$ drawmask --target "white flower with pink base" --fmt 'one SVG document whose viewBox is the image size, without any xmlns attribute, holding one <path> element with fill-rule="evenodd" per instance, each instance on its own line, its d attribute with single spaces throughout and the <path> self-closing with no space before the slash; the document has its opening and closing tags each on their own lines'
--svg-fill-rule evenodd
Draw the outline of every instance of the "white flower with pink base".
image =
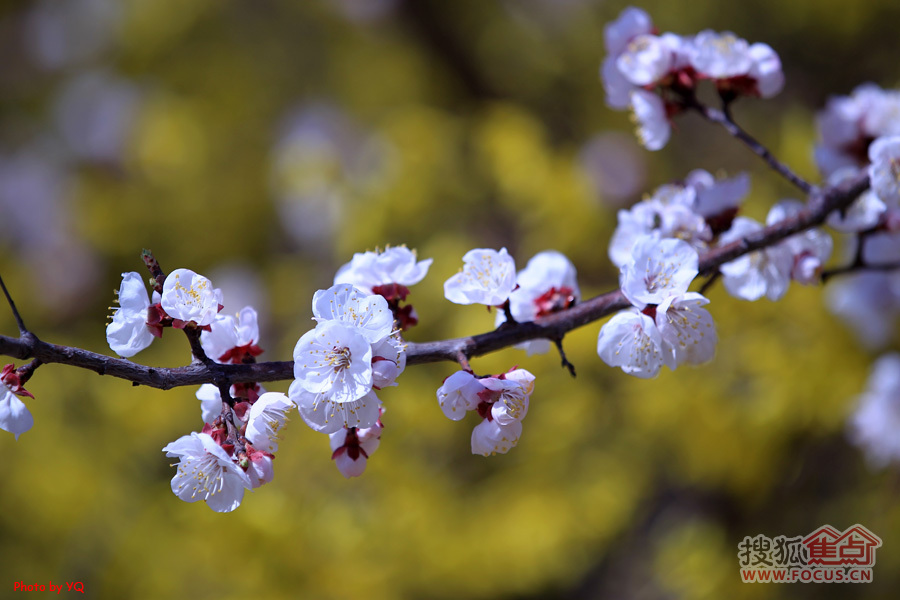
<svg viewBox="0 0 900 600">
<path fill-rule="evenodd" d="M 205 501 L 210 508 L 217 512 L 231 512 L 239 506 L 243 498 L 244 490 L 251 488 L 250 478 L 214 440 L 210 435 L 203 433 L 192 433 L 182 437 L 162 448 L 168 457 L 178 457 L 177 472 L 171 483 L 172 491 L 181 499 L 187 502 Z"/>
</svg>

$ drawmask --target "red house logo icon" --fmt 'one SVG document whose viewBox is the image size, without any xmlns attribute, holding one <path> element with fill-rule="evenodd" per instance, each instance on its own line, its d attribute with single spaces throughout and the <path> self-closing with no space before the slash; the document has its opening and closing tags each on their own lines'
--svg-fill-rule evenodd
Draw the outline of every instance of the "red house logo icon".
<svg viewBox="0 0 900 600">
<path fill-rule="evenodd" d="M 855 524 L 842 533 L 829 525 L 825 525 L 816 530 L 803 539 L 800 543 L 807 548 L 809 565 L 820 565 L 824 567 L 845 567 L 849 566 L 872 567 L 875 563 L 875 549 L 881 547 L 883 541 L 860 524 Z"/>
</svg>

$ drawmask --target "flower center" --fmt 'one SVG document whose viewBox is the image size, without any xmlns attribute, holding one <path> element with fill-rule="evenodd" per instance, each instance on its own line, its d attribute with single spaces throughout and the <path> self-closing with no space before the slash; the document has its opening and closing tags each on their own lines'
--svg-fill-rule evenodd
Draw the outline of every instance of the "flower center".
<svg viewBox="0 0 900 600">
<path fill-rule="evenodd" d="M 351 353 L 349 347 L 339 347 L 335 346 L 332 350 L 328 352 L 326 359 L 327 363 L 334 368 L 335 374 L 349 367 L 351 362 Z"/>
</svg>

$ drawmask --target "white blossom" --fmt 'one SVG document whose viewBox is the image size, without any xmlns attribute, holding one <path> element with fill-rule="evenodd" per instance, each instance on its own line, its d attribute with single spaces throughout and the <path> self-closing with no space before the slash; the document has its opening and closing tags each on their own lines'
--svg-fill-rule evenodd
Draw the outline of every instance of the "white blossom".
<svg viewBox="0 0 900 600">
<path fill-rule="evenodd" d="M 875 84 L 868 83 L 859 86 L 848 96 L 831 97 L 816 118 L 821 141 L 816 147 L 814 153 L 818 167 L 827 176 L 842 168 L 865 166 L 868 162 L 867 149 L 871 141 L 880 137 L 900 135 L 900 92 L 883 90 Z"/>
<path fill-rule="evenodd" d="M 371 344 L 379 343 L 393 332 L 393 315 L 386 301 L 382 296 L 365 294 L 348 284 L 337 284 L 326 290 L 319 290 L 314 295 L 312 305 L 314 319 L 320 323 L 330 322 L 339 323 L 353 330 Z"/>
<path fill-rule="evenodd" d="M 664 77 L 672 67 L 673 61 L 673 52 L 667 41 L 658 36 L 649 34 L 641 34 L 630 40 L 625 48 L 616 59 L 616 66 L 622 75 L 632 84 L 638 86 L 644 86 L 654 84 Z"/>
<path fill-rule="evenodd" d="M 611 55 L 617 55 L 622 52 L 631 40 L 639 35 L 650 33 L 654 27 L 649 15 L 642 8 L 628 7 L 621 11 L 616 20 L 604 26 L 604 37 L 607 53 Z"/>
<path fill-rule="evenodd" d="M 825 301 L 831 312 L 843 319 L 862 345 L 870 349 L 882 348 L 890 341 L 894 333 L 897 316 L 900 311 L 900 300 L 892 287 L 890 279 L 887 274 L 880 272 L 859 272 L 836 278 L 825 288 Z"/>
<path fill-rule="evenodd" d="M 29 410 L 16 394 L 12 392 L 5 382 L 0 379 L 0 429 L 6 431 L 15 435 L 16 441 L 19 435 L 31 429 L 34 423 L 33 418 Z"/>
<path fill-rule="evenodd" d="M 332 451 L 332 457 L 338 469 L 345 478 L 358 477 L 364 472 L 369 458 L 379 447 L 383 426 L 379 420 L 371 427 L 359 429 L 350 429 L 344 428 L 330 434 L 330 444 Z"/>
<path fill-rule="evenodd" d="M 173 271 L 167 276 L 162 290 L 161 304 L 166 313 L 174 319 L 186 322 L 193 322 L 200 326 L 210 325 L 218 313 L 223 302 L 221 291 L 213 287 L 209 279 L 190 270 L 181 268 Z"/>
<path fill-rule="evenodd" d="M 750 70 L 754 63 L 749 51 L 749 43 L 730 32 L 719 33 L 709 30 L 705 30 L 696 35 L 693 41 L 691 56 L 691 64 L 700 74 L 715 79 L 729 78 L 747 74 Z"/>
<path fill-rule="evenodd" d="M 697 191 L 692 185 L 664 185 L 656 189 L 652 196 L 635 204 L 630 210 L 620 210 L 617 215 L 618 223 L 610 241 L 609 255 L 612 262 L 619 268 L 632 261 L 632 251 L 636 240 L 645 235 L 653 234 L 660 238 L 677 238 L 687 242 L 698 251 L 705 250 L 712 237 L 712 232 L 704 217 L 695 211 L 694 206 L 697 201 Z"/>
<path fill-rule="evenodd" d="M 502 248 L 499 252 L 491 249 L 472 249 L 463 256 L 464 266 L 461 271 L 447 280 L 444 284 L 445 297 L 452 302 L 459 304 L 484 304 L 490 306 L 497 306 L 502 304 L 508 299 L 516 284 L 516 272 L 514 259 L 508 254 L 506 248 Z"/>
<path fill-rule="evenodd" d="M 297 405 L 300 415 L 309 427 L 316 431 L 324 433 L 333 433 L 343 427 L 351 427 L 364 428 L 370 427 L 378 420 L 382 405 L 374 391 L 368 393 L 354 400 L 342 402 L 337 402 L 331 399 L 324 393 L 316 393 L 307 391 L 301 386 L 299 381 L 295 380 L 289 388 L 288 396 Z"/>
<path fill-rule="evenodd" d="M 171 487 L 176 496 L 187 502 L 195 502 L 203 499 L 211 509 L 217 512 L 231 512 L 239 506 L 243 498 L 244 490 L 251 487 L 249 477 L 208 434 L 193 433 L 182 437 L 163 448 L 167 456 L 179 458 L 176 475 L 172 478 Z"/>
<path fill-rule="evenodd" d="M 117 299 L 119 306 L 113 314 L 111 323 L 107 326 L 106 333 L 108 343 L 111 349 L 119 355 L 126 358 L 134 355 L 150 345 L 154 337 L 147 325 L 148 311 L 150 300 L 144 282 L 138 273 L 134 272 L 122 273 L 123 280 L 117 293 Z"/>
<path fill-rule="evenodd" d="M 785 79 L 780 59 L 776 52 L 768 44 L 756 43 L 749 47 L 749 55 L 753 62 L 748 75 L 755 80 L 757 93 L 763 98 L 770 98 L 778 94 L 784 86 Z"/>
<path fill-rule="evenodd" d="M 618 313 L 602 326 L 598 339 L 597 353 L 608 366 L 619 367 L 626 373 L 642 378 L 651 378 L 656 376 L 664 361 L 661 332 L 652 318 L 635 310 L 627 310 Z"/>
<path fill-rule="evenodd" d="M 257 311 L 248 305 L 235 316 L 229 315 L 217 314 L 210 325 L 210 331 L 201 331 L 201 344 L 207 356 L 218 362 L 224 362 L 232 349 L 259 344 L 259 332 Z"/>
<path fill-rule="evenodd" d="M 657 307 L 655 321 L 661 335 L 665 361 L 670 370 L 684 363 L 696 365 L 710 361 L 714 357 L 717 340 L 717 334 L 712 317 L 708 311 L 702 307 L 709 303 L 708 299 L 698 293 L 690 292 L 683 295 L 669 297 Z"/>
<path fill-rule="evenodd" d="M 837 210 L 828 215 L 827 224 L 838 231 L 848 233 L 862 231 L 874 227 L 888 208 L 871 188 L 864 192 L 843 211 Z M 829 185 L 837 186 L 857 176 L 859 170 L 854 167 L 843 167 L 832 173 L 828 179 Z"/>
<path fill-rule="evenodd" d="M 785 239 L 782 243 L 791 253 L 793 261 L 791 272 L 791 278 L 804 285 L 816 284 L 820 282 L 820 276 L 825 264 L 831 255 L 832 247 L 832 239 L 826 232 L 819 228 L 811 228 Z M 794 200 L 783 200 L 772 207 L 767 216 L 767 224 L 771 225 L 798 214 L 805 209 L 805 205 L 801 202 Z"/>
<path fill-rule="evenodd" d="M 355 253 L 351 261 L 339 268 L 334 279 L 334 284 L 349 284 L 368 294 L 373 294 L 372 288 L 392 283 L 408 286 L 418 283 L 426 276 L 433 259 L 417 261 L 416 252 L 404 246 L 386 248 L 383 252 L 375 252 Z"/>
<path fill-rule="evenodd" d="M 273 457 L 268 453 L 261 451 L 256 451 L 251 446 L 248 453 L 249 465 L 246 473 L 250 482 L 250 489 L 255 489 L 270 481 L 274 478 Z"/>
<path fill-rule="evenodd" d="M 693 211 L 699 215 L 706 218 L 714 217 L 725 212 L 738 209 L 741 203 L 749 192 L 750 184 L 750 177 L 745 173 L 741 173 L 733 177 L 717 179 L 705 170 L 697 169 L 688 174 L 685 181 L 686 187 L 693 189 L 695 199 L 692 205 Z"/>
<path fill-rule="evenodd" d="M 297 343 L 293 352 L 295 381 L 291 386 L 319 396 L 321 400 L 339 404 L 355 401 L 369 393 L 373 388 L 372 359 L 372 348 L 362 329 L 348 326 L 339 321 L 322 321 L 312 330 L 303 335 Z M 292 395 L 292 399 L 299 405 L 299 401 Z"/>
<path fill-rule="evenodd" d="M 858 398 L 858 406 L 849 423 L 851 440 L 863 449 L 873 466 L 882 467 L 890 462 L 900 460 L 900 438 L 897 434 L 900 429 L 900 354 L 891 353 L 881 357 L 876 361 L 869 378 L 866 391 Z"/>
<path fill-rule="evenodd" d="M 378 389 L 397 385 L 396 380 L 405 369 L 406 363 L 406 345 L 396 333 L 387 337 L 383 340 L 373 345 L 372 355 L 373 386 Z"/>
<path fill-rule="evenodd" d="M 550 250 L 540 252 L 530 259 L 525 268 L 517 273 L 516 280 L 518 286 L 510 295 L 510 310 L 513 317 L 517 322 L 531 321 L 568 307 L 580 300 L 580 291 L 577 281 L 576 269 L 566 256 L 557 251 Z M 543 338 L 518 344 L 517 347 L 527 350 L 529 355 L 537 353 L 546 353 L 549 349 L 551 343 Z M 503 311 L 497 311 L 496 322 L 497 327 L 507 320 Z"/>
<path fill-rule="evenodd" d="M 631 92 L 635 89 L 635 85 L 633 84 L 622 74 L 617 65 L 617 57 L 613 55 L 608 55 L 604 60 L 601 66 L 600 76 L 606 93 L 606 103 L 611 108 L 620 110 L 629 108 L 631 101 Z"/>
<path fill-rule="evenodd" d="M 868 153 L 871 164 L 868 168 L 872 189 L 879 199 L 888 206 L 897 207 L 900 203 L 900 136 L 879 137 L 869 146 Z"/>
<path fill-rule="evenodd" d="M 473 429 L 471 440 L 471 447 L 472 453 L 487 456 L 494 454 L 505 454 L 517 444 L 522 432 L 522 421 L 513 421 L 506 425 L 501 425 L 495 420 L 485 419 Z"/>
<path fill-rule="evenodd" d="M 658 94 L 641 89 L 633 89 L 630 94 L 630 106 L 633 118 L 637 125 L 636 135 L 644 147 L 651 151 L 660 150 L 667 143 L 671 133 L 671 128 L 664 103 Z"/>
<path fill-rule="evenodd" d="M 723 283 L 726 289 L 732 296 L 746 300 L 756 300 L 764 296 L 773 301 L 780 299 L 787 291 L 793 266 L 793 257 L 789 248 L 782 243 L 745 254 L 732 261 L 724 264 L 720 267 L 723 277 Z M 762 225 L 748 218 L 739 217 L 734 220 L 731 228 L 720 237 L 720 244 L 725 245 L 762 229 Z"/>
<path fill-rule="evenodd" d="M 220 390 L 214 384 L 206 383 L 201 385 L 195 395 L 197 399 L 201 401 L 201 417 L 205 423 L 211 424 L 221 415 L 223 407 Z"/>
<path fill-rule="evenodd" d="M 491 415 L 493 420 L 502 427 L 507 426 L 516 421 L 522 421 L 527 414 L 529 406 L 530 396 L 533 391 L 535 378 L 531 373 L 523 369 L 517 369 L 506 374 L 501 378 L 488 377 L 480 379 L 479 383 L 485 388 L 499 395 L 491 406 Z"/>
<path fill-rule="evenodd" d="M 638 308 L 643 308 L 648 304 L 660 304 L 669 296 L 684 294 L 698 273 L 698 254 L 690 244 L 678 239 L 659 239 L 655 236 L 648 235 L 638 238 L 632 250 L 633 261 L 622 266 L 620 272 L 620 283 L 623 294 Z"/>
<path fill-rule="evenodd" d="M 256 449 L 269 453 L 275 453 L 278 448 L 278 436 L 288 419 L 288 413 L 296 407 L 284 394 L 275 392 L 268 392 L 261 395 L 251 407 L 249 413 L 245 436 Z"/>
<path fill-rule="evenodd" d="M 437 399 L 443 413 L 450 419 L 456 421 L 460 420 L 466 415 L 467 411 L 475 410 L 480 402 L 479 393 L 486 389 L 475 376 L 466 371 L 457 371 L 448 377 L 437 391 Z"/>
</svg>

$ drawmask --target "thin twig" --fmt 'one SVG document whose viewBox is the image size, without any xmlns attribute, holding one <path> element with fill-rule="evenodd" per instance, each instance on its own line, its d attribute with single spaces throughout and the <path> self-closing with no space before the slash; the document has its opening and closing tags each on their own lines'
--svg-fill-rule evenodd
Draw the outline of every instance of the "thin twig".
<svg viewBox="0 0 900 600">
<path fill-rule="evenodd" d="M 854 272 L 865 271 L 873 271 L 882 272 L 887 271 L 900 270 L 900 261 L 878 264 L 870 264 L 866 263 L 858 264 L 850 264 L 828 270 L 822 272 L 821 277 L 823 283 L 833 277 Z"/>
<path fill-rule="evenodd" d="M 731 117 L 729 112 L 722 111 L 705 105 L 693 98 L 688 98 L 685 102 L 688 107 L 692 108 L 709 121 L 721 125 L 729 134 L 742 142 L 753 152 L 759 156 L 774 170 L 807 195 L 813 194 L 816 190 L 814 186 L 798 175 L 789 167 L 777 158 L 764 146 L 737 124 Z"/>
<path fill-rule="evenodd" d="M 567 368 L 572 377 L 575 378 L 576 376 L 576 372 L 574 364 L 569 361 L 564 351 L 561 338 L 552 340 L 554 343 L 559 353 L 561 360 L 561 365 L 565 368 Z"/>
<path fill-rule="evenodd" d="M 698 292 L 704 296 L 708 290 L 715 284 L 722 275 L 721 271 L 716 270 L 702 285 Z"/>
<path fill-rule="evenodd" d="M 29 333 L 16 307 L 14 302 L 1 277 L 0 278 L 0 285 L 10 307 L 20 333 L 23 336 Z"/>
</svg>

